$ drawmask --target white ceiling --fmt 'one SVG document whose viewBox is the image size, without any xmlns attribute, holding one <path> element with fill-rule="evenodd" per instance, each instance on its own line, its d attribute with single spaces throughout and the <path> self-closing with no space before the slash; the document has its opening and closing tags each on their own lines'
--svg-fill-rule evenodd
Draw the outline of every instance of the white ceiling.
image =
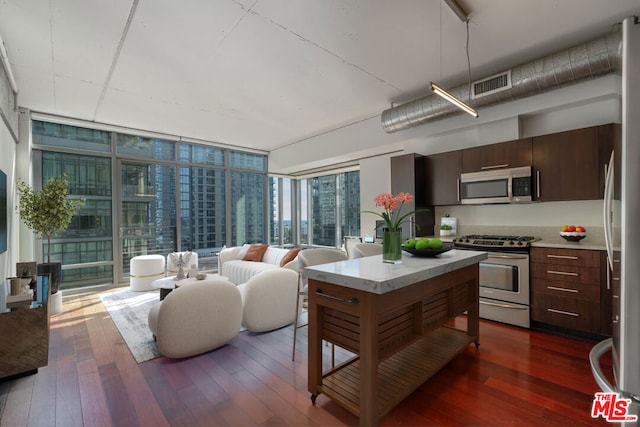
<svg viewBox="0 0 640 427">
<path fill-rule="evenodd" d="M 424 95 L 431 80 L 450 86 L 466 82 L 465 26 L 441 0 L 108 0 L 0 0 L 0 30 L 19 90 L 18 104 L 34 111 L 268 151 L 273 150 L 380 115 L 393 102 L 404 102 Z M 459 0 L 470 13 L 470 60 L 473 80 L 606 33 L 627 16 L 640 14 L 640 0 Z"/>
</svg>

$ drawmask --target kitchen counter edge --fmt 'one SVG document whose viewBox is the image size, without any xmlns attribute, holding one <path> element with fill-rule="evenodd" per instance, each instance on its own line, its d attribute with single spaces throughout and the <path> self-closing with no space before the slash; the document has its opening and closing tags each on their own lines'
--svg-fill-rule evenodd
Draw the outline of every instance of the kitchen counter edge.
<svg viewBox="0 0 640 427">
<path fill-rule="evenodd" d="M 378 294 L 382 294 L 451 272 L 480 262 L 487 259 L 488 255 L 486 251 L 458 250 L 455 249 L 431 258 L 415 257 L 407 253 L 403 253 L 401 264 L 391 264 L 382 262 L 382 256 L 380 255 L 337 262 L 304 268 L 303 277 L 342 286 L 349 288 Z"/>
<path fill-rule="evenodd" d="M 599 250 L 603 251 L 607 249 L 606 248 L 604 242 L 585 242 L 584 240 L 579 242 L 569 242 L 562 239 L 543 239 L 531 243 L 531 247 L 539 247 L 556 248 L 569 249 L 592 250 Z"/>
</svg>

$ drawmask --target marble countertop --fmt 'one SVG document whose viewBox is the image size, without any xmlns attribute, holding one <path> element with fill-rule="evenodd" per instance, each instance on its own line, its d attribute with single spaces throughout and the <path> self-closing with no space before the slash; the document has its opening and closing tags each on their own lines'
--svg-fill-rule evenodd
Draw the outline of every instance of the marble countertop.
<svg viewBox="0 0 640 427">
<path fill-rule="evenodd" d="M 402 263 L 398 264 L 383 263 L 381 255 L 355 259 L 304 268 L 303 277 L 343 286 L 348 288 L 360 290 L 378 294 L 382 294 L 465 267 L 478 263 L 483 260 L 487 259 L 487 252 L 482 251 L 460 250 L 454 249 L 432 258 L 422 258 L 403 252 Z"/>
</svg>

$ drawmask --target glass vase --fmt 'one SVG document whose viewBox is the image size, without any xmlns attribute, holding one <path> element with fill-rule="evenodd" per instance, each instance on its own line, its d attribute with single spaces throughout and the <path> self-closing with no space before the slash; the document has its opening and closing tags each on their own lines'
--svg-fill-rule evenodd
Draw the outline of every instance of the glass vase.
<svg viewBox="0 0 640 427">
<path fill-rule="evenodd" d="M 382 254 L 383 262 L 392 263 L 396 264 L 401 262 L 402 256 L 402 232 L 400 228 L 395 230 L 390 230 L 384 227 L 383 232 L 383 252 Z"/>
</svg>

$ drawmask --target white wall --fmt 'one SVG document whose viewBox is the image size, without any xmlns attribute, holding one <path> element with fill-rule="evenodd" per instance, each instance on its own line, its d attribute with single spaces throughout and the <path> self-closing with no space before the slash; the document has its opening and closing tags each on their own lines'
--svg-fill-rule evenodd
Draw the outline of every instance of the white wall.
<svg viewBox="0 0 640 427">
<path fill-rule="evenodd" d="M 0 169 L 6 174 L 7 198 L 6 220 L 7 224 L 7 250 L 0 254 L 0 280 L 4 280 L 9 277 L 15 276 L 15 265 L 18 255 L 18 236 L 17 229 L 18 219 L 14 209 L 15 201 L 15 179 L 16 173 L 15 164 L 18 129 L 18 113 L 15 107 L 15 98 L 2 64 L 0 65 Z"/>
<path fill-rule="evenodd" d="M 366 159 L 360 161 L 360 195 L 361 211 L 368 210 L 376 212 L 381 212 L 381 208 L 376 207 L 374 201 L 375 196 L 381 193 L 391 193 L 390 155 L 385 155 L 372 158 Z M 361 235 L 375 234 L 375 221 L 380 218 L 373 214 L 367 213 L 361 213 Z"/>
<path fill-rule="evenodd" d="M 582 225 L 586 227 L 603 227 L 603 211 L 602 200 L 589 200 L 586 201 L 548 202 L 525 204 L 468 205 L 444 206 L 436 208 L 436 223 L 440 223 L 440 218 L 448 214 L 457 218 L 459 227 L 480 225 L 495 226 L 521 226 L 544 227 L 560 227 L 565 224 Z"/>
<path fill-rule="evenodd" d="M 17 258 L 17 246 L 18 237 L 16 232 L 17 226 L 17 215 L 13 208 L 15 204 L 15 157 L 16 145 L 9 131 L 4 122 L 0 120 L 0 151 L 2 154 L 0 157 L 0 168 L 7 176 L 7 209 L 6 213 L 7 221 L 7 251 L 0 254 L 0 281 L 15 275 L 15 265 Z"/>
</svg>

